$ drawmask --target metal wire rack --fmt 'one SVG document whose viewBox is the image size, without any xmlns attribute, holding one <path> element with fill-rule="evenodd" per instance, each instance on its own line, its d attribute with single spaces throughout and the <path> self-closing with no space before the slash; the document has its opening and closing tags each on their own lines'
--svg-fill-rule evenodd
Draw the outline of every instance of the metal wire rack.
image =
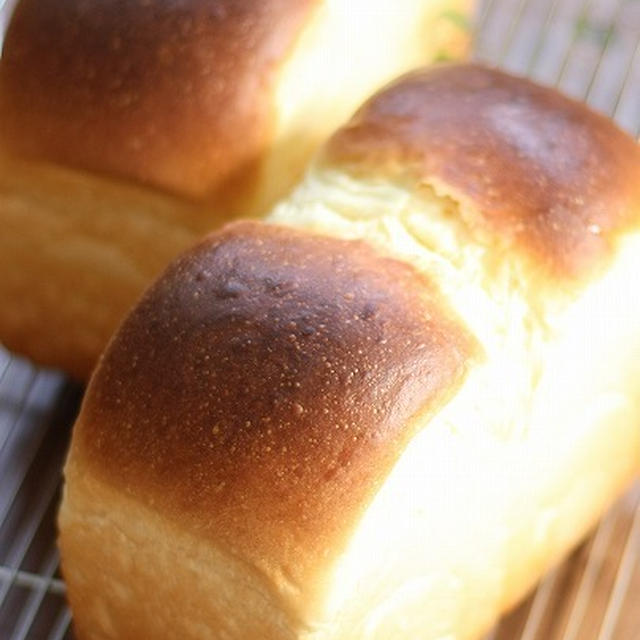
<svg viewBox="0 0 640 640">
<path fill-rule="evenodd" d="M 65 586 L 58 573 L 58 558 L 55 543 L 55 513 L 59 497 L 61 469 L 72 425 L 83 390 L 56 372 L 40 369 L 0 348 L 0 638 L 15 640 L 71 640 L 70 616 L 64 601 Z M 640 0 L 486 0 L 478 10 L 474 58 L 529 76 L 545 84 L 556 86 L 611 116 L 636 137 L 640 134 Z M 640 484 L 605 517 L 590 539 L 576 550 L 568 561 L 548 575 L 528 601 L 502 621 L 486 640 L 640 640 Z M 0 0 L 0 34 L 8 16 L 13 0 Z"/>
</svg>

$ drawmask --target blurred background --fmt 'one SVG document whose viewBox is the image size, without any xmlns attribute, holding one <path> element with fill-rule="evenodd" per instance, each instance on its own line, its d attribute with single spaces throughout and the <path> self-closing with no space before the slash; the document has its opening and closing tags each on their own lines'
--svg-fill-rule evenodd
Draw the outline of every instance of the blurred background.
<svg viewBox="0 0 640 640">
<path fill-rule="evenodd" d="M 38 368 L 0 348 L 0 640 L 52 640 L 71 639 L 70 616 L 64 604 L 64 585 L 59 575 L 54 521 L 60 488 L 61 469 L 70 432 L 83 390 L 57 372 Z M 556 87 L 606 113 L 637 138 L 640 134 L 640 0 L 490 0 L 480 3 L 475 20 L 473 57 Z M 528 600 L 500 623 L 487 640 L 640 640 L 640 484 L 607 515 L 588 541 L 579 547 L 565 563 L 548 575 Z M 0 1 L 0 32 L 14 1 Z"/>
</svg>

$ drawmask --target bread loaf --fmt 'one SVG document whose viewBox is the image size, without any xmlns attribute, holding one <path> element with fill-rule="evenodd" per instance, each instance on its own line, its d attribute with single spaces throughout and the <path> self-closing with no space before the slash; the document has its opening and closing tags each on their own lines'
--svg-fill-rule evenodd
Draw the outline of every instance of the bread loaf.
<svg viewBox="0 0 640 640">
<path fill-rule="evenodd" d="M 376 88 L 399 73 L 441 55 L 461 55 L 468 37 L 453 18 L 468 14 L 471 0 L 403 0 L 390 4 L 384 0 L 181 0 L 20 0 L 8 30 L 0 64 L 0 294 L 0 341 L 42 363 L 62 367 L 78 378 L 86 378 L 111 333 L 150 280 L 180 251 L 193 243 L 204 232 L 237 215 L 259 215 L 297 182 L 312 151 Z"/>
<path fill-rule="evenodd" d="M 477 638 L 583 536 L 640 469 L 640 152 L 634 142 L 603 117 L 553 91 L 498 71 L 468 64 L 438 67 L 406 76 L 374 97 L 332 138 L 297 189 L 263 222 L 234 222 L 177 259 L 143 297 L 110 344 L 91 381 L 73 435 L 59 520 L 62 564 L 78 639 L 215 638 L 230 640 L 469 640 Z"/>
</svg>

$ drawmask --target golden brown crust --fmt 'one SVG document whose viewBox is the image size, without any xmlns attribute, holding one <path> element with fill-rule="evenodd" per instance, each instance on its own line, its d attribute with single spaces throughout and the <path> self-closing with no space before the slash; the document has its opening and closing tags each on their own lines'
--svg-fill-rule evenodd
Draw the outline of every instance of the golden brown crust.
<svg viewBox="0 0 640 640">
<path fill-rule="evenodd" d="M 449 315 L 435 288 L 409 265 L 379 256 L 363 243 L 333 239 L 259 223 L 239 223 L 222 230 L 174 263 L 127 320 L 108 349 L 92 381 L 75 433 L 74 460 L 84 460 L 93 474 L 247 558 L 263 570 L 295 589 L 341 548 L 354 524 L 410 437 L 413 418 L 433 412 L 457 389 L 475 345 L 460 325 Z"/>
<path fill-rule="evenodd" d="M 471 64 L 439 66 L 405 76 L 367 102 L 349 123 L 335 134 L 324 153 L 324 163 L 345 166 L 358 173 L 405 172 L 443 188 L 467 203 L 480 214 L 464 222 L 481 233 L 491 233 L 490 244 L 499 236 L 501 245 L 515 246 L 534 256 L 538 268 L 555 276 L 582 276 L 601 258 L 608 255 L 618 233 L 640 218 L 640 148 L 609 120 L 553 90 L 497 70 Z"/>
<path fill-rule="evenodd" d="M 270 132 L 272 103 L 270 89 L 278 69 L 317 0 L 185 0 L 181 2 L 137 0 L 21 0 L 8 31 L 0 67 L 0 117 L 2 141 L 13 153 L 124 177 L 191 196 L 230 190 L 254 169 Z"/>
</svg>

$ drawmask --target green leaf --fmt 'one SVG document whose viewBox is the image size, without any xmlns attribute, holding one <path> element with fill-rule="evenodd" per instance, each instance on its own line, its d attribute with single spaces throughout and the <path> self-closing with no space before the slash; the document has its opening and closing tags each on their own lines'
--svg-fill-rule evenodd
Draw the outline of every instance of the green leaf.
<svg viewBox="0 0 640 640">
<path fill-rule="evenodd" d="M 452 9 L 448 9 L 441 14 L 441 18 L 445 19 L 451 22 L 461 29 L 466 30 L 471 30 L 471 21 L 467 15 L 459 11 Z"/>
<path fill-rule="evenodd" d="M 612 39 L 616 37 L 615 26 L 613 23 L 606 26 L 600 25 L 593 22 L 583 13 L 576 21 L 574 28 L 575 35 L 577 39 L 588 39 L 594 41 L 603 47 L 607 46 Z"/>
</svg>

